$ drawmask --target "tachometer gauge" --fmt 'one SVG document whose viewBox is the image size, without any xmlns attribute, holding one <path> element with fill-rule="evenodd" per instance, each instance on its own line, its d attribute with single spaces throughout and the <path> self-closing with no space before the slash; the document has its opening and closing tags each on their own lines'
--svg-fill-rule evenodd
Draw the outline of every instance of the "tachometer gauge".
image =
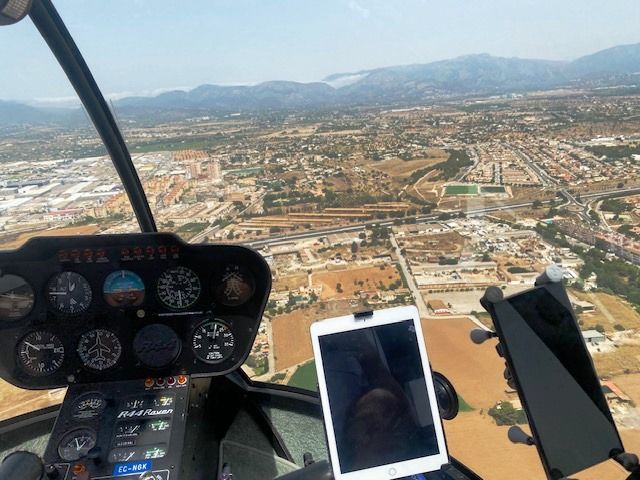
<svg viewBox="0 0 640 480">
<path fill-rule="evenodd" d="M 52 374 L 60 368 L 63 362 L 65 353 L 63 344 L 57 336 L 51 333 L 43 331 L 37 331 L 27 334 L 18 344 L 18 363 L 27 373 L 33 376 L 44 376 Z"/>
<path fill-rule="evenodd" d="M 77 348 L 77 352 L 83 364 L 89 368 L 100 371 L 113 367 L 119 360 L 122 350 L 121 344 L 117 336 L 111 331 L 104 329 L 95 329 L 85 333 L 80 337 Z"/>
<path fill-rule="evenodd" d="M 98 392 L 89 392 L 77 398 L 72 405 L 72 417 L 77 420 L 83 420 L 95 418 L 102 414 L 107 405 L 106 400 L 102 394 Z"/>
<path fill-rule="evenodd" d="M 198 300 L 201 290 L 201 285 L 198 276 L 191 269 L 180 266 L 163 271 L 159 278 L 157 286 L 158 295 L 163 304 L 171 309 L 178 310 L 187 308 L 191 306 Z"/>
<path fill-rule="evenodd" d="M 64 435 L 58 447 L 58 453 L 61 459 L 68 461 L 76 461 L 87 456 L 88 453 L 96 444 L 97 437 L 94 431 L 88 428 L 81 428 L 72 431 Z"/>
<path fill-rule="evenodd" d="M 28 315 L 31 311 L 34 305 L 35 299 L 34 293 L 32 288 L 25 279 L 16 275 L 8 274 L 0 277 L 0 320 L 13 320 L 20 319 Z"/>
<path fill-rule="evenodd" d="M 106 302 L 113 307 L 118 307 L 139 306 L 143 303 L 145 295 L 145 287 L 143 281 L 136 273 L 126 270 L 118 270 L 108 275 L 105 279 L 103 287 L 103 295 Z"/>
<path fill-rule="evenodd" d="M 78 314 L 87 310 L 91 304 L 92 298 L 92 291 L 89 282 L 80 274 L 68 271 L 56 275 L 49 281 L 48 288 L 48 296 L 50 304 L 57 310 L 63 313 L 72 314 Z"/>
<path fill-rule="evenodd" d="M 209 320 L 200 324 L 194 331 L 192 338 L 192 349 L 197 358 L 206 363 L 213 364 L 222 362 L 231 356 L 234 350 L 234 337 L 228 326 L 220 321 L 213 320 Z"/>
<path fill-rule="evenodd" d="M 214 281 L 213 292 L 216 301 L 226 306 L 238 306 L 243 304 L 252 297 L 255 291 L 255 282 L 252 274 L 245 268 L 239 265 L 232 264 L 225 267 L 221 275 L 215 283 Z"/>
</svg>

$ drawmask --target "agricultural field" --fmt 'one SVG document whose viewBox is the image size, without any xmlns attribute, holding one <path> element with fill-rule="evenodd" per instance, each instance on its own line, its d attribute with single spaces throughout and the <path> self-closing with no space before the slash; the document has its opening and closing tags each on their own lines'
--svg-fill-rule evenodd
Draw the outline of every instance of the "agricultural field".
<svg viewBox="0 0 640 480">
<path fill-rule="evenodd" d="M 95 224 L 89 225 L 77 226 L 45 230 L 39 230 L 23 233 L 11 240 L 1 241 L 3 250 L 7 250 L 17 248 L 23 244 L 29 239 L 34 237 L 67 236 L 90 235 L 97 233 L 100 227 Z"/>
<path fill-rule="evenodd" d="M 403 284 L 399 273 L 395 266 L 390 266 L 384 265 L 380 267 L 367 267 L 321 272 L 314 272 L 312 275 L 312 285 L 322 287 L 320 298 L 321 300 L 353 298 L 355 292 L 362 291 L 376 291 L 380 290 L 380 283 L 387 289 L 393 284 Z"/>
<path fill-rule="evenodd" d="M 598 324 L 602 325 L 607 333 L 614 333 L 614 325 L 618 324 L 628 329 L 640 329 L 640 314 L 627 302 L 623 299 L 617 296 L 602 292 L 582 292 L 572 289 L 571 293 L 578 299 L 589 302 L 595 305 L 596 311 L 580 314 L 579 318 L 582 322 L 581 329 L 592 329 Z"/>
<path fill-rule="evenodd" d="M 313 355 L 309 330 L 312 323 L 319 320 L 347 314 L 363 307 L 354 307 L 347 300 L 326 302 L 315 304 L 305 309 L 298 309 L 286 314 L 275 317 L 272 321 L 272 329 L 275 363 L 275 371 L 279 372 L 312 359 Z"/>
<path fill-rule="evenodd" d="M 306 287 L 308 284 L 308 276 L 306 272 L 304 273 L 299 273 L 290 275 L 282 276 L 276 276 L 273 281 L 272 289 L 274 292 L 291 291 L 295 291 L 302 287 Z"/>
</svg>

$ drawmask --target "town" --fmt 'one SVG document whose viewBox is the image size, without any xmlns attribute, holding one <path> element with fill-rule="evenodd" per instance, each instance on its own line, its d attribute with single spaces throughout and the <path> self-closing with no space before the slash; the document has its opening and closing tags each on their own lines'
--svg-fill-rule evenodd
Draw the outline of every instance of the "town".
<svg viewBox="0 0 640 480">
<path fill-rule="evenodd" d="M 122 127 L 159 229 L 174 232 L 190 243 L 241 243 L 253 247 L 263 255 L 272 269 L 273 287 L 258 339 L 243 369 L 252 379 L 314 390 L 316 382 L 309 332 L 311 322 L 361 309 L 411 304 L 418 306 L 434 367 L 450 377 L 460 394 L 462 413 L 447 433 L 454 440 L 475 431 L 479 439 L 490 437 L 493 448 L 512 449 L 501 426 L 524 422 L 516 392 L 507 388 L 502 375 L 503 366 L 491 345 L 474 346 L 468 339 L 470 329 L 490 327 L 490 319 L 478 302 L 487 286 L 496 285 L 509 294 L 531 287 L 537 275 L 549 264 L 562 265 L 571 300 L 625 443 L 640 451 L 640 423 L 635 405 L 640 401 L 640 117 L 628 115 L 640 107 L 640 97 L 552 90 L 538 94 L 450 100 L 412 107 L 290 112 L 276 115 L 242 114 L 199 117 L 163 125 L 140 125 L 124 120 Z M 139 230 L 129 200 L 101 143 L 88 127 L 0 131 L 0 242 L 4 249 L 17 248 L 33 236 L 133 232 Z M 482 469 L 482 447 L 471 452 L 453 451 L 454 455 Z M 18 414 L 19 404 L 4 415 Z"/>
</svg>

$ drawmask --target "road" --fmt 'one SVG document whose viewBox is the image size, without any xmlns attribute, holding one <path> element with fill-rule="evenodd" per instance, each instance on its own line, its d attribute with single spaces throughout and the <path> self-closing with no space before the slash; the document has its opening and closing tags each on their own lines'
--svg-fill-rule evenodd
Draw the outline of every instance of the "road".
<svg viewBox="0 0 640 480">
<path fill-rule="evenodd" d="M 425 318 L 429 316 L 428 309 L 423 297 L 415 282 L 414 278 L 411 272 L 393 232 L 389 237 L 389 238 L 398 258 L 400 266 L 403 272 L 408 287 L 411 292 L 415 304 L 418 309 L 421 318 Z"/>
<path fill-rule="evenodd" d="M 247 245 L 257 248 L 272 244 L 285 243 L 290 241 L 321 237 L 334 233 L 338 233 L 362 231 L 367 227 L 374 225 L 379 226 L 392 226 L 395 220 L 371 220 L 350 225 L 310 231 L 308 232 L 276 236 L 261 240 L 257 240 L 252 242 L 246 242 Z M 507 206 L 503 205 L 484 207 L 465 211 L 459 210 L 453 210 L 446 213 L 455 214 L 464 213 L 469 217 L 502 210 L 509 208 L 518 208 L 531 206 L 533 202 L 523 202 Z M 430 223 L 437 219 L 443 213 L 434 213 L 430 214 L 420 214 L 403 218 L 407 219 L 414 219 L 416 223 Z M 550 201 L 545 201 L 544 203 L 550 203 Z"/>
<path fill-rule="evenodd" d="M 254 248 L 259 248 L 264 246 L 293 241 L 320 237 L 335 233 L 354 232 L 364 231 L 362 230 L 373 225 L 382 226 L 392 226 L 395 220 L 370 220 L 346 226 L 339 226 L 300 233 L 287 234 L 275 236 L 265 239 L 244 243 Z M 487 206 L 464 211 L 459 209 L 446 212 L 453 214 L 465 213 L 467 217 L 473 217 L 502 210 L 526 207 L 532 206 L 533 201 L 529 201 L 507 205 Z M 636 194 L 640 194 L 640 187 L 631 187 L 624 189 L 618 189 L 611 191 L 596 192 L 582 195 L 582 199 L 596 199 L 626 196 Z M 412 219 L 417 223 L 429 223 L 438 220 L 440 213 L 433 213 L 429 214 L 420 214 L 413 216 L 405 217 L 405 219 Z M 584 208 L 583 204 L 578 202 L 572 195 L 567 192 L 567 201 L 572 198 L 575 203 Z M 542 204 L 549 204 L 553 201 L 542 201 Z M 590 219 L 583 209 L 583 213 Z"/>
</svg>

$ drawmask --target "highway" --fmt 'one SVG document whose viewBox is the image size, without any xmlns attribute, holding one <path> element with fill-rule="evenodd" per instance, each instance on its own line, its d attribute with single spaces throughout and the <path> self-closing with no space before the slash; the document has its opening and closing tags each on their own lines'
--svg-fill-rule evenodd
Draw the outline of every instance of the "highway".
<svg viewBox="0 0 640 480">
<path fill-rule="evenodd" d="M 393 226 L 394 220 L 371 220 L 345 226 L 339 226 L 300 233 L 287 234 L 275 236 L 265 239 L 250 242 L 246 242 L 246 245 L 256 248 L 293 241 L 320 237 L 336 233 L 353 232 L 358 232 L 374 225 L 381 226 Z M 486 206 L 465 211 L 459 210 L 454 210 L 446 213 L 454 214 L 465 213 L 467 217 L 472 217 L 498 211 L 532 206 L 535 201 L 529 201 L 508 205 Z M 630 188 L 592 193 L 582 195 L 582 199 L 600 199 L 604 198 L 626 196 L 636 194 L 640 194 L 640 187 L 632 187 Z M 428 223 L 437 221 L 442 212 L 439 213 L 419 214 L 412 217 L 404 217 L 404 219 L 412 219 L 417 223 Z M 584 208 L 584 205 L 580 203 L 571 195 L 567 193 L 567 199 L 573 198 L 574 202 Z M 552 202 L 547 200 L 541 203 L 548 204 Z M 586 215 L 590 218 L 583 210 L 581 216 Z"/>
<path fill-rule="evenodd" d="M 421 318 L 429 317 L 428 307 L 416 283 L 413 275 L 411 272 L 404 255 L 402 255 L 400 247 L 395 237 L 392 233 L 389 238 L 398 258 L 400 266 L 403 272 L 408 287 L 411 292 L 415 304 L 418 309 Z"/>
</svg>

